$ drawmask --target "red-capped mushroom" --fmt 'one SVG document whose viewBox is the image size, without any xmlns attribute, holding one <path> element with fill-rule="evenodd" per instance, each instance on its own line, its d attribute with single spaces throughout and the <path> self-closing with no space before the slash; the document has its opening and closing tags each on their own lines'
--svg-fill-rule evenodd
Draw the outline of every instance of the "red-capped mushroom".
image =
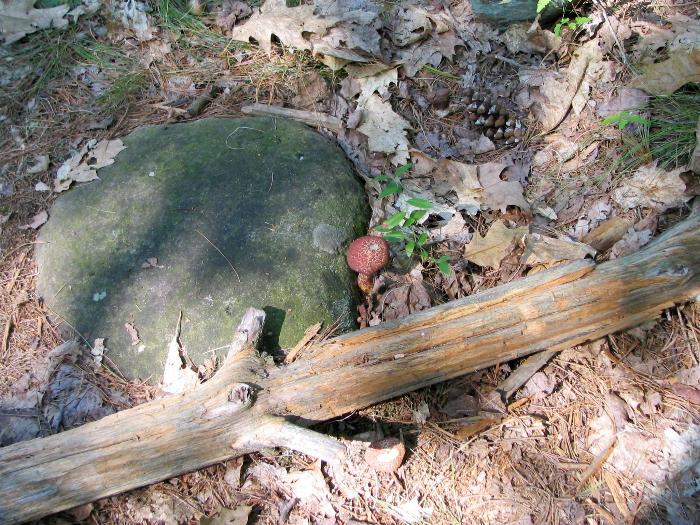
<svg viewBox="0 0 700 525">
<path fill-rule="evenodd" d="M 376 236 L 363 236 L 353 241 L 348 248 L 347 253 L 347 264 L 356 272 L 369 276 L 374 274 L 387 265 L 389 258 L 389 248 L 388 244 L 384 238 Z"/>
<path fill-rule="evenodd" d="M 365 454 L 365 461 L 375 470 L 379 472 L 393 473 L 401 466 L 405 453 L 405 447 L 399 439 L 395 438 L 386 438 L 371 443 Z"/>
<path fill-rule="evenodd" d="M 389 248 L 388 244 L 384 238 L 376 236 L 363 236 L 352 242 L 348 248 L 347 255 L 347 261 L 350 268 L 359 273 L 357 282 L 360 289 L 365 295 L 369 295 L 373 288 L 373 275 L 387 264 L 389 259 Z"/>
</svg>

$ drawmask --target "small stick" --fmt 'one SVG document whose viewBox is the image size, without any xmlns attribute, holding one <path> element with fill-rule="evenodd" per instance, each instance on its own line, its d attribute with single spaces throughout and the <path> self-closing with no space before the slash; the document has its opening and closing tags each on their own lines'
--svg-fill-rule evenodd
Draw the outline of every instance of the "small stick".
<svg viewBox="0 0 700 525">
<path fill-rule="evenodd" d="M 218 94 L 220 90 L 217 86 L 212 86 L 207 90 L 203 93 L 198 96 L 189 106 L 186 111 L 190 116 L 194 117 L 199 115 L 214 99 Z"/>
<path fill-rule="evenodd" d="M 14 312 L 11 312 L 7 320 L 3 334 L 3 339 L 2 341 L 1 352 L 4 359 L 6 352 L 8 345 L 9 340 L 9 336 L 12 325 L 12 316 Z"/>
<path fill-rule="evenodd" d="M 498 385 L 496 390 L 501 394 L 501 398 L 505 402 L 520 388 L 552 358 L 558 351 L 546 350 L 532 355 L 523 361 L 514 372 L 510 374 L 507 378 Z"/>
<path fill-rule="evenodd" d="M 241 112 L 248 114 L 283 117 L 301 121 L 307 124 L 311 125 L 324 127 L 335 131 L 339 131 L 343 129 L 342 121 L 336 117 L 322 113 L 285 108 L 278 106 L 257 103 L 241 107 Z"/>
<path fill-rule="evenodd" d="M 519 63 L 516 61 L 500 55 L 495 55 L 494 58 L 497 58 L 496 59 L 512 66 L 519 69 L 533 69 L 529 67 Z"/>
<path fill-rule="evenodd" d="M 23 252 L 18 262 L 17 263 L 17 267 L 14 272 L 11 280 L 8 284 L 6 288 L 6 292 L 11 292 L 21 272 L 21 268 L 20 267 L 23 263 L 25 259 L 28 252 Z"/>
<path fill-rule="evenodd" d="M 612 452 L 617 442 L 617 435 L 614 435 L 603 449 L 594 459 L 590 465 L 582 474 L 581 479 L 575 489 L 573 494 L 576 496 L 588 481 L 592 477 L 599 471 Z"/>
<path fill-rule="evenodd" d="M 174 113 L 181 115 L 189 113 L 187 112 L 189 111 L 183 109 L 165 105 L 163 104 L 151 104 L 152 107 L 173 113 Z"/>
<path fill-rule="evenodd" d="M 237 278 L 239 283 L 241 282 L 240 276 L 231 262 L 225 254 L 206 237 L 203 233 L 198 230 L 194 230 L 200 235 L 215 249 L 222 255 L 229 265 L 230 267 L 233 271 Z"/>
</svg>

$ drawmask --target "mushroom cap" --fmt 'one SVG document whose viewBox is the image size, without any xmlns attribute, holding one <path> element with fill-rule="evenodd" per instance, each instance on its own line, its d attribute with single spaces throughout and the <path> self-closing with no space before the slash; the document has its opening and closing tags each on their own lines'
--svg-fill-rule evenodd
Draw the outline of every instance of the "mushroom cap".
<svg viewBox="0 0 700 525">
<path fill-rule="evenodd" d="M 401 466 L 405 453 L 405 447 L 399 439 L 395 438 L 386 438 L 371 443 L 367 449 L 365 455 L 365 461 L 376 471 L 389 473 L 394 472 Z"/>
<path fill-rule="evenodd" d="M 353 241 L 348 248 L 347 253 L 347 264 L 356 272 L 367 275 L 372 275 L 382 268 L 387 265 L 389 258 L 389 248 L 388 244 L 384 238 L 376 236 L 363 236 Z"/>
</svg>

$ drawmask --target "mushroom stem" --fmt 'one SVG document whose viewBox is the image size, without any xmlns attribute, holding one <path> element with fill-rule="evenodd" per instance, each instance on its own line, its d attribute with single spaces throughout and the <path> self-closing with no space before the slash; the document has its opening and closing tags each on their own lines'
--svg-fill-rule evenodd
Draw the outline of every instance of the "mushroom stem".
<svg viewBox="0 0 700 525">
<path fill-rule="evenodd" d="M 368 275 L 361 273 L 358 274 L 357 282 L 359 289 L 366 295 L 370 295 L 373 289 L 374 284 L 374 280 L 373 276 Z"/>
</svg>

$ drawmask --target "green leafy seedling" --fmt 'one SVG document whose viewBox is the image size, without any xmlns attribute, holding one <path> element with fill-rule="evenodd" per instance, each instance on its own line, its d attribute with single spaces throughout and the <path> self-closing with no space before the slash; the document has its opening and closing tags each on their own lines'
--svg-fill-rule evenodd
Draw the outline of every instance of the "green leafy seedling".
<svg viewBox="0 0 700 525">
<path fill-rule="evenodd" d="M 648 126 L 652 123 L 650 121 L 638 115 L 631 113 L 628 111 L 623 111 L 610 115 L 601 121 L 603 126 L 616 125 L 621 130 L 625 128 L 628 124 L 633 123 L 643 126 Z"/>
<path fill-rule="evenodd" d="M 564 27 L 568 27 L 570 30 L 574 31 L 576 30 L 585 24 L 591 22 L 592 18 L 585 16 L 580 16 L 573 19 L 573 20 L 567 17 L 563 17 L 554 27 L 554 34 L 557 36 L 561 36 L 561 32 Z"/>
<path fill-rule="evenodd" d="M 397 168 L 392 175 L 388 175 L 382 174 L 375 178 L 378 182 L 389 182 L 384 188 L 379 195 L 379 199 L 383 199 L 391 195 L 400 193 L 402 190 L 402 186 L 399 178 L 406 173 L 412 166 L 410 162 Z"/>
<path fill-rule="evenodd" d="M 432 257 L 425 247 L 429 237 L 428 232 L 416 230 L 416 226 L 429 212 L 433 207 L 433 202 L 423 198 L 416 197 L 407 199 L 406 203 L 416 209 L 409 211 L 400 211 L 391 215 L 382 225 L 375 229 L 383 235 L 385 239 L 391 242 L 404 242 L 404 250 L 407 256 L 411 257 L 417 254 L 424 263 L 431 263 L 438 267 L 440 271 L 446 275 L 450 274 L 451 270 L 448 263 L 450 257 L 444 256 L 438 258 Z M 405 164 L 396 169 L 393 175 L 380 175 L 374 180 L 387 183 L 380 193 L 380 198 L 385 198 L 391 195 L 400 193 L 403 189 L 400 179 L 410 168 L 412 164 Z"/>
</svg>

